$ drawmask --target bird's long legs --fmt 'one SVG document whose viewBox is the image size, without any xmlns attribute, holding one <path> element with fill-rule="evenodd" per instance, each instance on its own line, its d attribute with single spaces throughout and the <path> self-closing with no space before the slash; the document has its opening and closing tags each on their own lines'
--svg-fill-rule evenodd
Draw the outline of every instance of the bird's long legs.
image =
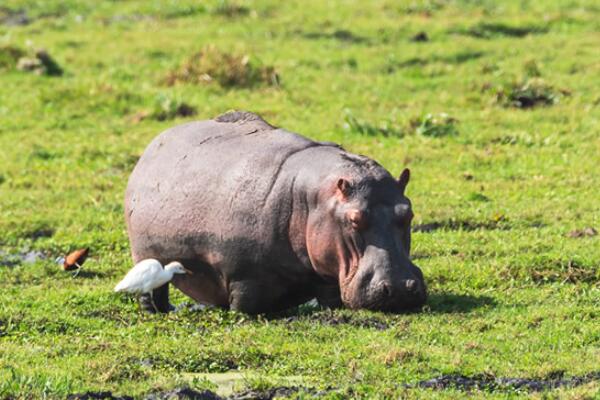
<svg viewBox="0 0 600 400">
<path fill-rule="evenodd" d="M 78 276 L 81 271 L 81 265 L 80 265 L 76 262 L 73 264 L 78 267 L 77 268 L 72 276 L 74 278 Z"/>
<path fill-rule="evenodd" d="M 168 286 L 164 285 L 164 286 L 158 288 L 151 291 L 145 292 L 140 294 L 138 301 L 140 306 L 140 310 L 151 313 L 164 313 L 172 311 L 173 307 L 169 304 L 168 299 Z"/>
<path fill-rule="evenodd" d="M 157 313 L 159 312 L 159 310 L 154 301 L 153 295 L 153 291 L 149 291 L 150 299 L 152 305 L 154 309 L 154 312 Z"/>
</svg>

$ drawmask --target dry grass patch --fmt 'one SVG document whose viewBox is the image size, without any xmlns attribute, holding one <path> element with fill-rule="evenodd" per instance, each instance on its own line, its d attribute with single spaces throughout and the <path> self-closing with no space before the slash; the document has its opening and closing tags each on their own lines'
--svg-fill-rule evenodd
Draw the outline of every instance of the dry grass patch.
<svg viewBox="0 0 600 400">
<path fill-rule="evenodd" d="M 16 67 L 18 60 L 26 54 L 24 50 L 14 46 L 6 45 L 4 46 L 0 46 L 0 69 L 11 69 Z"/>
<path fill-rule="evenodd" d="M 226 0 L 219 0 L 217 4 L 212 11 L 213 15 L 214 14 L 231 18 L 232 17 L 244 16 L 250 14 L 250 9 L 236 1 Z"/>
<path fill-rule="evenodd" d="M 251 60 L 251 56 L 244 54 L 225 53 L 213 46 L 207 46 L 201 51 L 191 56 L 178 68 L 170 72 L 165 79 L 167 85 L 175 85 L 180 83 L 195 84 L 208 84 L 216 82 L 221 86 L 226 88 L 239 87 L 250 87 L 262 85 L 275 86 L 279 84 L 279 77 L 274 67 L 262 65 L 257 61 Z"/>
</svg>

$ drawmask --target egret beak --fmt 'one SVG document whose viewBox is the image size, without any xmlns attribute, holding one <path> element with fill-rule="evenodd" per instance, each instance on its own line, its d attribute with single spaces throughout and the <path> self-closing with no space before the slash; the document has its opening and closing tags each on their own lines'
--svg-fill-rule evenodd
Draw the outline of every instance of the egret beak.
<svg viewBox="0 0 600 400">
<path fill-rule="evenodd" d="M 186 273 L 192 275 L 193 275 L 193 272 L 191 270 L 184 268 L 183 268 Z"/>
</svg>

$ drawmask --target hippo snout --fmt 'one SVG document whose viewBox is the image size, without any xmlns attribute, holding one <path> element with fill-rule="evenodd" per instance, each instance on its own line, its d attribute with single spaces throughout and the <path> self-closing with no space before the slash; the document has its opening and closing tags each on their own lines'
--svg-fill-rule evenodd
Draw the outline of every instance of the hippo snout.
<svg viewBox="0 0 600 400">
<path fill-rule="evenodd" d="M 386 280 L 378 282 L 373 282 L 370 289 L 365 296 L 367 300 L 363 306 L 364 308 L 381 311 L 394 312 L 401 312 L 420 308 L 425 304 L 427 296 L 424 283 L 418 279 L 408 278 L 394 281 L 390 280 Z"/>
</svg>

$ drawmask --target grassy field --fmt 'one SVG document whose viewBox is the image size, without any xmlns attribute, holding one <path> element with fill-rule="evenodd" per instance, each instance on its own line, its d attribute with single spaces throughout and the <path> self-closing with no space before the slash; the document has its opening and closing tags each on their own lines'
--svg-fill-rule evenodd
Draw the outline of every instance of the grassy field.
<svg viewBox="0 0 600 400">
<path fill-rule="evenodd" d="M 0 9 L 0 398 L 65 398 L 68 394 L 102 390 L 141 398 L 151 392 L 186 386 L 216 390 L 216 373 L 241 372 L 235 389 L 298 385 L 324 391 L 328 398 L 461 398 L 463 391 L 406 388 L 402 385 L 447 374 L 517 377 L 578 376 L 600 370 L 600 237 L 593 228 L 600 230 L 600 58 L 600 6 L 594 1 L 338 1 L 163 1 L 3 0 Z M 134 300 L 113 294 L 111 289 L 131 265 L 123 214 L 123 190 L 136 160 L 153 137 L 166 128 L 193 119 L 210 119 L 232 108 L 257 112 L 271 123 L 316 139 L 338 142 L 351 151 L 371 156 L 396 175 L 407 165 L 413 173 L 408 191 L 415 208 L 413 253 L 429 284 L 430 300 L 422 313 L 406 315 L 316 310 L 306 306 L 286 319 L 253 318 L 216 309 L 197 313 L 188 309 L 167 315 L 141 315 Z M 473 390 L 472 397 L 600 398 L 600 381 L 539 393 L 515 390 Z M 61 270 L 54 258 L 77 248 L 90 246 L 92 255 L 77 278 Z M 172 299 L 177 305 L 188 300 L 178 293 Z"/>
</svg>

